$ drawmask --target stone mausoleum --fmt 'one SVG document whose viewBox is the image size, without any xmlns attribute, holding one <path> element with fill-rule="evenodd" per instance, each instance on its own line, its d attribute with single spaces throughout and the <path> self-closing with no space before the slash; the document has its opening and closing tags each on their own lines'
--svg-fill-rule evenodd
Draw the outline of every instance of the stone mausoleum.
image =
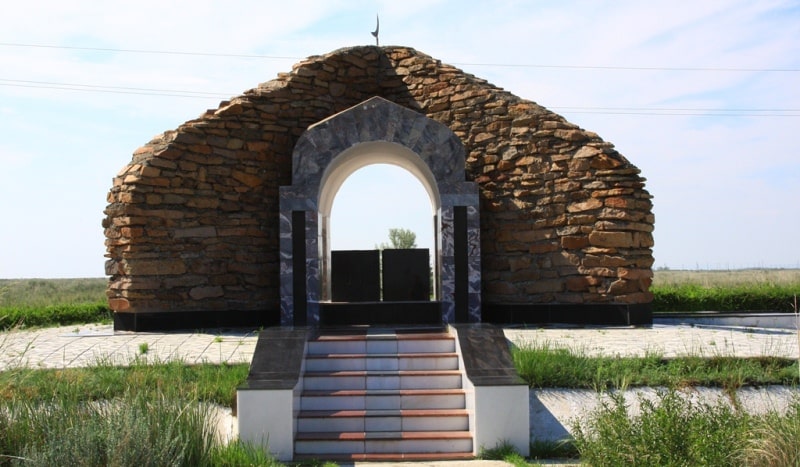
<svg viewBox="0 0 800 467">
<path fill-rule="evenodd" d="M 107 248 L 108 301 L 114 313 L 116 329 L 138 330 L 222 326 L 323 326 L 330 324 L 475 323 L 543 323 L 650 324 L 653 207 L 639 170 L 597 134 L 582 129 L 549 110 L 411 48 L 362 46 L 310 57 L 286 72 L 157 137 L 135 151 L 131 160 L 114 178 L 103 223 Z M 417 277 L 421 268 L 405 274 L 407 264 L 425 262 L 404 256 L 397 262 L 385 254 L 383 271 L 374 266 L 377 256 L 342 255 L 330 249 L 330 213 L 337 190 L 353 172 L 375 163 L 396 164 L 416 176 L 431 198 L 431 224 L 436 244 L 429 257 L 433 277 Z M 364 300 L 337 299 L 360 284 L 337 285 L 337 277 L 354 277 L 354 272 L 366 272 L 363 287 L 383 273 L 383 293 Z M 426 296 L 402 292 L 409 278 L 433 284 Z M 390 285 L 398 285 L 399 296 L 387 292 Z"/>
</svg>

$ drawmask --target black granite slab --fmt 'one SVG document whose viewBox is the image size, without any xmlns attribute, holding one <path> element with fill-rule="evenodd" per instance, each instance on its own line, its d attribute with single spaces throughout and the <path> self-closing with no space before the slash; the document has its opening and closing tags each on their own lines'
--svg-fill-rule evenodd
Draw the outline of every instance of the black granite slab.
<svg viewBox="0 0 800 467">
<path fill-rule="evenodd" d="M 333 301 L 342 302 L 368 302 L 380 300 L 380 250 L 341 250 L 331 252 L 331 291 Z"/>
<path fill-rule="evenodd" d="M 311 334 L 311 329 L 306 327 L 290 328 L 273 327 L 263 330 L 259 335 L 246 382 L 240 389 L 293 389 L 299 380 L 304 353 L 305 344 Z"/>
<path fill-rule="evenodd" d="M 507 340 L 501 328 L 488 324 L 454 324 L 457 333 L 467 376 L 475 386 L 500 386 L 527 385 L 519 376 L 515 368 Z"/>
<path fill-rule="evenodd" d="M 119 313 L 113 313 L 113 323 L 115 331 L 128 331 L 139 332 L 213 328 L 256 328 L 280 324 L 280 311 L 275 308 L 270 310 L 238 310 L 212 311 L 208 310 L 190 311 Z"/>
<path fill-rule="evenodd" d="M 437 325 L 442 323 L 441 310 L 441 303 L 430 301 L 408 302 L 362 302 L 342 303 L 336 302 L 320 303 L 320 326 L 375 325 Z"/>
<path fill-rule="evenodd" d="M 646 304 L 483 304 L 482 316 L 483 322 L 498 324 L 525 324 L 529 325 L 546 324 L 577 324 L 619 326 L 652 326 L 652 304 Z"/>
<path fill-rule="evenodd" d="M 381 253 L 382 257 L 383 301 L 426 301 L 430 299 L 430 255 L 428 249 L 384 249 Z"/>
</svg>

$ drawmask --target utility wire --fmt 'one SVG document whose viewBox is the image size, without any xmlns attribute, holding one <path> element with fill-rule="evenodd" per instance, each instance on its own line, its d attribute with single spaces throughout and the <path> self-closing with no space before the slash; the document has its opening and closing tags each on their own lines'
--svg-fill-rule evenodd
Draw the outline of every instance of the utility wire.
<svg viewBox="0 0 800 467">
<path fill-rule="evenodd" d="M 283 60 L 299 60 L 299 57 L 262 55 L 254 54 L 242 54 L 220 53 L 200 52 L 178 51 L 164 51 L 154 50 L 132 49 L 103 48 L 95 47 L 59 46 L 54 45 L 34 44 L 6 43 L 0 43 L 0 46 L 13 47 L 41 48 L 48 49 L 82 50 L 86 51 L 109 52 L 134 53 L 141 54 L 179 55 L 192 56 L 202 56 L 232 58 L 253 58 Z"/>
<path fill-rule="evenodd" d="M 451 64 L 461 66 L 537 68 L 548 69 L 606 70 L 635 71 L 673 71 L 696 72 L 765 72 L 788 73 L 800 72 L 800 68 L 752 68 L 730 67 L 659 67 L 637 66 L 610 66 L 576 65 L 525 64 L 454 62 Z M 267 59 L 274 60 L 301 60 L 305 57 L 276 56 L 272 55 L 219 53 L 184 51 L 173 51 L 134 49 L 87 47 L 47 45 L 43 44 L 32 44 L 0 42 L 0 46 L 13 47 L 55 49 L 76 50 L 103 52 L 172 55 L 219 57 L 226 58 Z"/>
<path fill-rule="evenodd" d="M 547 106 L 552 110 L 566 111 L 570 113 L 616 115 L 688 116 L 748 117 L 800 117 L 800 108 L 673 108 L 651 107 L 598 107 L 576 106 Z M 165 89 L 99 85 L 45 81 L 21 80 L 0 78 L 0 86 L 67 91 L 93 92 L 138 95 L 191 98 L 213 98 L 226 99 L 239 94 L 235 93 L 222 93 Z"/>
<path fill-rule="evenodd" d="M 225 94 L 220 93 L 197 91 L 191 91 L 168 89 L 141 88 L 135 87 L 112 86 L 88 84 L 65 83 L 46 81 L 20 80 L 0 78 L 0 85 L 57 89 L 83 91 L 112 92 L 118 92 L 142 94 L 165 95 L 175 95 L 183 97 L 220 97 Z M 227 94 L 230 96 L 235 94 Z"/>
</svg>

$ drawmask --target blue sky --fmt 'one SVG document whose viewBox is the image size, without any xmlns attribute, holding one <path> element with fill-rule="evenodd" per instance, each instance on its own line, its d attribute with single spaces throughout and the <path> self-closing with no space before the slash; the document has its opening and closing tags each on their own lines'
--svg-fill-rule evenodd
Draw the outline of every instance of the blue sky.
<svg viewBox="0 0 800 467">
<path fill-rule="evenodd" d="M 286 70 L 302 58 L 353 45 L 371 44 L 376 12 L 381 14 L 381 43 L 413 47 L 564 115 L 570 121 L 599 134 L 640 168 L 654 197 L 656 266 L 678 268 L 800 267 L 800 156 L 796 137 L 800 124 L 800 5 L 795 1 L 524 1 L 218 1 L 132 2 L 31 0 L 4 5 L 0 32 L 0 278 L 35 277 L 98 277 L 103 275 L 104 236 L 100 224 L 112 178 L 130 159 L 133 151 L 153 137 Z M 347 180 L 333 206 L 333 245 L 338 248 L 369 248 L 386 240 L 389 227 L 402 227 L 417 231 L 421 246 L 430 246 L 430 214 L 423 190 L 413 178 L 395 170 L 368 168 Z M 388 204 L 368 221 L 358 211 Z"/>
</svg>

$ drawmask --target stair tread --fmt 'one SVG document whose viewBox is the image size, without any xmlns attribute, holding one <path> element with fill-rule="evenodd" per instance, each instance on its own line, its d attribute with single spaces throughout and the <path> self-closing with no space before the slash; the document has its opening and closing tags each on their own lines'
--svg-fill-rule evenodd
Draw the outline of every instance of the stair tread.
<svg viewBox="0 0 800 467">
<path fill-rule="evenodd" d="M 387 462 L 410 461 L 410 462 L 429 461 L 464 460 L 470 460 L 476 458 L 472 452 L 449 452 L 447 453 L 365 453 L 343 454 L 308 455 L 304 454 L 298 454 L 294 456 L 294 460 L 320 460 L 321 456 L 324 460 L 350 462 L 362 461 Z"/>
<path fill-rule="evenodd" d="M 300 396 L 350 396 L 373 395 L 434 395 L 465 394 L 465 390 L 461 388 L 447 388 L 445 389 L 347 389 L 325 390 L 303 390 Z"/>
<path fill-rule="evenodd" d="M 359 353 L 311 353 L 306 356 L 307 359 L 321 359 L 338 358 L 343 359 L 368 358 L 434 358 L 445 357 L 447 358 L 458 357 L 458 354 L 454 352 L 415 352 L 413 353 L 381 353 L 377 354 Z"/>
<path fill-rule="evenodd" d="M 309 365 L 302 374 L 311 388 L 300 392 L 304 409 L 295 413 L 295 421 L 302 424 L 295 434 L 295 460 L 306 458 L 352 461 L 425 461 L 474 459 L 474 454 L 470 449 L 474 442 L 473 434 L 467 429 L 470 412 L 465 405 L 466 391 L 452 379 L 464 374 L 452 360 L 460 355 L 454 351 L 455 336 L 439 330 L 427 333 L 403 333 L 388 329 L 359 334 L 324 334 L 310 340 L 305 360 Z M 435 369 L 334 369 L 341 368 L 398 367 L 422 368 L 431 367 Z M 395 386 L 424 386 L 411 389 L 403 389 Z M 353 388 L 374 385 L 382 389 Z M 335 388 L 349 382 L 350 389 Z M 330 359 L 332 366 L 320 363 Z M 384 450 L 401 452 L 369 452 Z"/>
<path fill-rule="evenodd" d="M 310 339 L 309 342 L 325 342 L 342 341 L 395 340 L 444 340 L 451 341 L 455 339 L 453 335 L 439 333 L 401 334 L 394 334 L 388 333 L 386 334 L 354 335 L 323 335 Z"/>
<path fill-rule="evenodd" d="M 469 412 L 465 409 L 371 409 L 369 410 L 303 410 L 298 413 L 298 418 L 320 418 L 318 417 L 333 418 L 362 417 L 385 417 L 389 416 L 394 417 L 429 417 L 466 416 Z"/>
<path fill-rule="evenodd" d="M 337 371 L 306 371 L 304 377 L 322 377 L 345 376 L 446 376 L 461 375 L 461 370 L 341 370 Z"/>
<path fill-rule="evenodd" d="M 295 439 L 297 441 L 348 441 L 371 440 L 432 440 L 455 439 L 471 439 L 473 435 L 468 431 L 381 431 L 365 432 L 361 431 L 359 432 L 297 432 Z"/>
</svg>

